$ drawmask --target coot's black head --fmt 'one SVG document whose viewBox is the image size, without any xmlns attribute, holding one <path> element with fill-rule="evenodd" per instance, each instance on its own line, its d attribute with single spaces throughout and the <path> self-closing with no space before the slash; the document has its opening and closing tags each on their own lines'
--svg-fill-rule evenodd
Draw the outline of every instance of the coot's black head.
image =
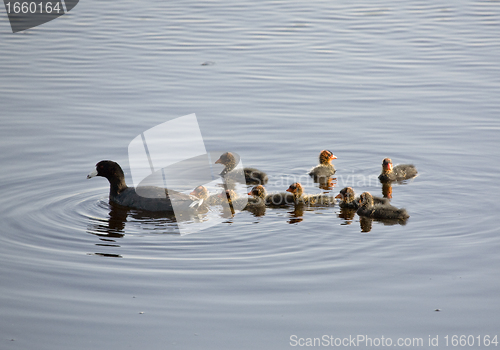
<svg viewBox="0 0 500 350">
<path fill-rule="evenodd" d="M 338 195 L 334 198 L 338 198 L 342 201 L 346 203 L 350 203 L 354 201 L 355 194 L 353 189 L 351 187 L 347 187 L 343 189 L 342 189 Z"/>
<path fill-rule="evenodd" d="M 108 160 L 104 160 L 96 163 L 96 169 L 87 176 L 87 180 L 95 176 L 101 176 L 106 178 L 109 180 L 118 179 L 120 180 L 124 178 L 124 174 L 119 164 L 113 161 Z"/>
<path fill-rule="evenodd" d="M 383 160 L 382 167 L 384 172 L 388 172 L 392 171 L 393 166 L 392 161 L 390 158 L 386 158 Z"/>
<path fill-rule="evenodd" d="M 331 151 L 327 150 L 323 150 L 320 152 L 319 159 L 320 164 L 330 164 L 330 163 L 333 159 L 337 159 L 337 158 Z"/>
<path fill-rule="evenodd" d="M 365 192 L 361 194 L 359 199 L 360 205 L 360 206 L 365 207 L 372 207 L 373 205 L 373 199 L 372 195 L 368 192 Z"/>
<path fill-rule="evenodd" d="M 265 188 L 261 185 L 259 185 L 252 188 L 252 189 L 248 194 L 248 195 L 252 195 L 258 198 L 263 198 L 266 196 L 266 192 Z"/>
</svg>

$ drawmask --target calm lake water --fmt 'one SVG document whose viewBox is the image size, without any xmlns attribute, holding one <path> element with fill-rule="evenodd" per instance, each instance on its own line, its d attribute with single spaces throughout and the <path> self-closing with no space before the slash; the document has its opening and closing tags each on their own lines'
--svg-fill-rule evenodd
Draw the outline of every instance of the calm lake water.
<svg viewBox="0 0 500 350">
<path fill-rule="evenodd" d="M 12 34 L 5 12 L 0 23 L 1 185 L 0 272 L 0 349 L 286 349 L 304 346 L 308 338 L 391 337 L 393 349 L 399 339 L 421 338 L 423 342 L 406 348 L 429 348 L 429 337 L 438 341 L 436 348 L 451 348 L 452 335 L 474 336 L 464 348 L 484 347 L 485 337 L 500 337 L 500 241 L 498 225 L 500 122 L 500 1 L 238 1 L 126 1 L 115 2 L 82 0 L 68 15 L 22 33 Z M 162 122 L 196 112 L 207 151 L 231 150 L 239 153 L 246 164 L 266 171 L 270 177 L 268 191 L 284 191 L 293 179 L 301 179 L 310 194 L 321 190 L 306 177 L 322 149 L 330 149 L 337 156 L 334 195 L 344 186 L 381 195 L 381 184 L 376 180 L 383 158 L 391 157 L 394 163 L 414 163 L 420 172 L 414 180 L 393 186 L 393 205 L 406 208 L 411 216 L 406 225 L 386 225 L 375 221 L 370 232 L 361 232 L 359 217 L 342 219 L 338 206 L 295 213 L 289 208 L 268 209 L 262 217 L 243 212 L 214 227 L 188 235 L 168 234 L 171 223 L 165 218 L 113 212 L 106 198 L 110 187 L 104 178 L 85 179 L 98 161 L 109 158 L 121 164 L 131 185 L 127 148 L 132 138 Z"/>
</svg>

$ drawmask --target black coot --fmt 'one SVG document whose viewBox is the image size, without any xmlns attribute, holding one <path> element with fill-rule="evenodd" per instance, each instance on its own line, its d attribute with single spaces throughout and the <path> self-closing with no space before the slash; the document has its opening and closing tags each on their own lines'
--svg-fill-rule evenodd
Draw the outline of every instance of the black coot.
<svg viewBox="0 0 500 350">
<path fill-rule="evenodd" d="M 188 195 L 179 192 L 158 187 L 148 186 L 140 187 L 141 196 L 137 193 L 135 188 L 126 185 L 123 171 L 119 164 L 113 161 L 107 160 L 103 160 L 96 164 L 96 169 L 87 176 L 88 179 L 97 176 L 101 176 L 107 178 L 110 184 L 109 201 L 130 208 L 148 211 L 152 211 L 156 212 L 163 211 L 172 212 L 173 210 L 171 199 L 175 199 L 176 207 L 182 210 L 189 210 L 196 199 Z"/>
</svg>

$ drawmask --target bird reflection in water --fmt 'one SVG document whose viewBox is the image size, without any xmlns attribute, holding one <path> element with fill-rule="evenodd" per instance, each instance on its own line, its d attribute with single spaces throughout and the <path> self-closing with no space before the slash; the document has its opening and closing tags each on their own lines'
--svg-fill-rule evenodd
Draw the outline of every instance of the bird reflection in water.
<svg viewBox="0 0 500 350">
<path fill-rule="evenodd" d="M 337 184 L 337 178 L 327 177 L 318 177 L 320 178 L 314 177 L 314 182 L 317 183 L 319 188 L 326 191 L 332 190 Z"/>
<path fill-rule="evenodd" d="M 392 197 L 392 184 L 390 183 L 383 183 L 382 186 L 382 194 L 384 198 L 388 198 L 391 199 Z"/>
<path fill-rule="evenodd" d="M 289 217 L 288 223 L 291 224 L 296 224 L 303 221 L 304 212 L 305 206 L 306 205 L 302 203 L 298 203 L 294 205 L 294 209 L 293 210 L 288 212 L 290 219 Z"/>
<path fill-rule="evenodd" d="M 153 223 L 157 226 L 162 225 L 176 226 L 176 220 L 174 214 L 169 212 L 149 212 L 132 209 L 109 202 L 109 208 L 108 219 L 99 219 L 93 218 L 93 221 L 88 225 L 87 230 L 88 233 L 98 236 L 104 241 L 108 242 L 115 238 L 122 238 L 125 234 L 125 227 L 130 217 L 134 219 L 133 221 L 144 223 Z"/>
<path fill-rule="evenodd" d="M 348 225 L 352 224 L 354 217 L 356 213 L 356 209 L 348 208 L 340 208 L 340 212 L 336 215 L 340 218 L 345 220 L 344 221 L 341 225 Z"/>
<path fill-rule="evenodd" d="M 407 219 L 373 219 L 368 217 L 360 216 L 360 222 L 361 232 L 370 232 L 372 228 L 372 222 L 374 221 L 379 222 L 386 226 L 401 225 L 403 226 L 407 224 Z"/>
</svg>

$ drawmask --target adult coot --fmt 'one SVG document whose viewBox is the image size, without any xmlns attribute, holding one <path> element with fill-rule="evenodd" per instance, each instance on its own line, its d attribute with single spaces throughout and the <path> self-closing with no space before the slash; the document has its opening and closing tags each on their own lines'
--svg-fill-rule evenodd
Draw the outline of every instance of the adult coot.
<svg viewBox="0 0 500 350">
<path fill-rule="evenodd" d="M 416 176 L 418 172 L 417 171 L 415 166 L 411 164 L 403 164 L 393 167 L 392 160 L 389 158 L 384 158 L 382 165 L 382 172 L 379 176 L 379 179 L 381 182 L 400 181 L 411 178 Z"/>
<path fill-rule="evenodd" d="M 107 178 L 110 184 L 109 201 L 126 207 L 148 211 L 163 211 L 172 212 L 173 210 L 171 199 L 175 199 L 176 209 L 189 210 L 196 198 L 190 196 L 179 192 L 158 187 L 148 186 L 140 187 L 140 195 L 137 193 L 135 188 L 126 185 L 123 171 L 119 164 L 113 161 L 107 160 L 103 160 L 96 164 L 96 169 L 87 176 L 87 180 L 97 175 Z"/>
<path fill-rule="evenodd" d="M 249 185 L 265 184 L 268 182 L 268 178 L 267 174 L 257 169 L 245 167 L 243 168 L 246 184 Z M 234 154 L 230 152 L 224 152 L 220 157 L 215 163 L 224 165 L 225 167 L 220 174 L 223 177 L 229 174 L 237 166 L 237 162 L 236 158 Z"/>
</svg>

